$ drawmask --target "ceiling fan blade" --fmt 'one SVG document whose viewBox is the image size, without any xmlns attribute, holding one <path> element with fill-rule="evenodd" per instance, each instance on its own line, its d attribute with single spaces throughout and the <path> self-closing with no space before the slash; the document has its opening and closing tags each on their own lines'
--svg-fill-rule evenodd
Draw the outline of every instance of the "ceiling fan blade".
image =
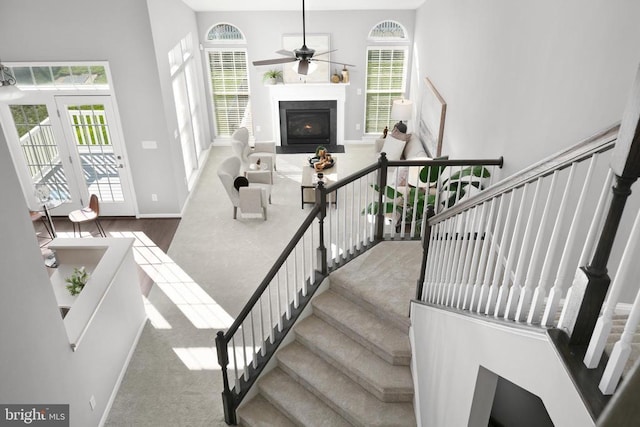
<svg viewBox="0 0 640 427">
<path fill-rule="evenodd" d="M 255 66 L 268 65 L 285 63 L 294 62 L 298 59 L 294 57 L 288 57 L 286 58 L 279 58 L 264 60 L 253 61 L 252 64 Z"/>
<path fill-rule="evenodd" d="M 333 52 L 337 51 L 339 49 L 335 49 L 331 50 L 319 53 L 317 53 L 313 56 L 319 56 L 327 54 Z"/>
<path fill-rule="evenodd" d="M 344 63 L 345 62 L 333 61 L 325 60 L 314 58 L 314 61 L 324 62 L 333 64 L 347 66 L 351 67 L 355 67 L 355 65 Z"/>
<path fill-rule="evenodd" d="M 281 50 L 276 51 L 275 53 L 282 55 L 291 57 L 294 56 L 295 56 L 293 52 L 288 50 L 281 49 Z"/>
<path fill-rule="evenodd" d="M 307 75 L 309 64 L 308 60 L 301 60 L 298 65 L 298 74 L 303 75 Z"/>
</svg>

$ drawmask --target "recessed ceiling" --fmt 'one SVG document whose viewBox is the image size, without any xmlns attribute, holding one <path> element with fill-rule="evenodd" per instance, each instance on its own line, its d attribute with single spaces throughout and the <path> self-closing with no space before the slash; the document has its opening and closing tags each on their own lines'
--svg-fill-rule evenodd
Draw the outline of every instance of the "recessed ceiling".
<svg viewBox="0 0 640 427">
<path fill-rule="evenodd" d="M 297 10 L 301 10 L 302 6 L 302 0 L 181 0 L 195 11 L 275 11 L 280 10 L 284 11 Z M 416 9 L 426 1 L 424 0 L 311 0 L 305 0 L 305 10 L 408 10 Z"/>
</svg>

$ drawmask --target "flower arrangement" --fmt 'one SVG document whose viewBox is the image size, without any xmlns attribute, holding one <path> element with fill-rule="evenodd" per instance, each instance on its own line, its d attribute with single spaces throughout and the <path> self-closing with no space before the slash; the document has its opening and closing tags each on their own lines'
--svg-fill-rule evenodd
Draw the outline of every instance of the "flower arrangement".
<svg viewBox="0 0 640 427">
<path fill-rule="evenodd" d="M 74 268 L 73 274 L 69 277 L 64 280 L 69 284 L 66 287 L 72 296 L 78 295 L 82 290 L 86 284 L 89 278 L 89 275 L 86 271 L 84 266 L 80 268 Z"/>
</svg>

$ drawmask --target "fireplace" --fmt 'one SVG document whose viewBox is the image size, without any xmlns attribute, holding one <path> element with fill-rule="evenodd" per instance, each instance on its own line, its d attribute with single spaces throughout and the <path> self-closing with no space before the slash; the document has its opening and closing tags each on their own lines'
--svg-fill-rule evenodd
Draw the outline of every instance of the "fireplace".
<svg viewBox="0 0 640 427">
<path fill-rule="evenodd" d="M 312 101 L 279 101 L 279 108 L 281 145 L 288 152 L 311 152 L 319 145 L 326 146 L 331 152 L 337 146 L 337 102 L 333 100 L 314 100 Z"/>
</svg>

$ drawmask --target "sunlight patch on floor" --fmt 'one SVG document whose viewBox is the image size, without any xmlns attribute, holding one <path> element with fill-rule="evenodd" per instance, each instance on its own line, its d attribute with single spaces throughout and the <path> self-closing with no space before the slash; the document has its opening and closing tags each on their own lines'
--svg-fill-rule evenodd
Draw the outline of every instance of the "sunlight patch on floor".
<svg viewBox="0 0 640 427">
<path fill-rule="evenodd" d="M 134 260 L 140 267 L 176 306 L 196 329 L 225 329 L 230 327 L 234 319 L 203 289 L 149 238 L 142 232 L 128 232 L 108 231 L 108 236 L 118 238 L 122 237 L 134 238 L 133 251 Z M 148 318 L 156 329 L 171 329 L 171 326 L 158 310 L 150 303 L 148 299 L 143 297 Z M 73 238 L 73 232 L 59 233 L 57 237 L 66 238 Z M 92 237 L 87 233 L 86 237 Z"/>
</svg>

